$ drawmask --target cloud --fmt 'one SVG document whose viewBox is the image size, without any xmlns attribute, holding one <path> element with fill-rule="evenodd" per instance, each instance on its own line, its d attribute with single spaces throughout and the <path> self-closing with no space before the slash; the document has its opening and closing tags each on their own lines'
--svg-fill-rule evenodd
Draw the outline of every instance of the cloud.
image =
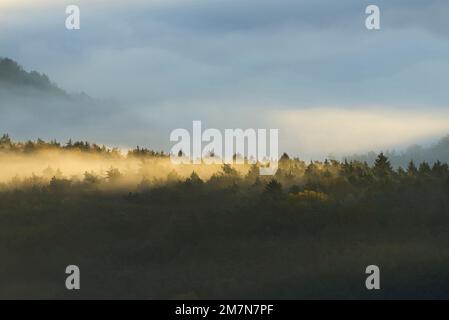
<svg viewBox="0 0 449 320">
<path fill-rule="evenodd" d="M 449 132 L 449 111 L 439 111 L 433 110 L 406 112 L 399 110 L 387 110 L 380 108 L 371 108 L 367 110 L 355 110 L 328 107 L 303 110 L 286 110 L 272 114 L 275 121 L 283 128 L 281 138 L 285 149 L 294 150 L 307 157 L 316 157 L 321 158 L 327 154 L 342 155 L 359 152 L 376 151 L 398 148 L 403 148 L 417 142 L 423 142 L 434 137 L 440 137 Z"/>
<path fill-rule="evenodd" d="M 25 6 L 8 5 L 8 9 L 1 14 L 0 43 L 3 55 L 16 59 L 27 68 L 45 72 L 62 87 L 69 91 L 84 91 L 96 98 L 117 100 L 123 106 L 114 110 L 115 119 L 125 119 L 121 136 L 105 130 L 100 134 L 123 145 L 140 139 L 142 134 L 152 135 L 151 143 L 167 149 L 167 132 L 179 126 L 177 120 L 182 116 L 186 123 L 199 119 L 217 126 L 260 125 L 273 126 L 271 114 L 279 112 L 278 106 L 300 113 L 311 121 L 320 121 L 318 116 L 312 117 L 312 110 L 319 114 L 324 106 L 345 110 L 353 117 L 358 113 L 369 112 L 372 117 L 386 117 L 386 112 L 409 114 L 434 112 L 438 115 L 448 109 L 449 93 L 445 86 L 449 65 L 448 20 L 444 13 L 449 11 L 449 2 L 436 0 L 376 1 L 381 9 L 381 31 L 366 31 L 364 10 L 369 1 L 242 0 L 122 1 L 81 0 L 68 2 L 60 1 L 38 2 L 47 10 L 37 10 L 29 3 Z M 73 32 L 64 29 L 65 4 L 78 3 L 81 9 L 81 30 Z M 441 133 L 417 130 L 418 135 L 402 134 L 417 139 Z M 407 124 L 407 118 L 393 116 L 398 129 Z M 342 129 L 351 128 L 337 113 L 330 113 L 340 120 Z M 256 112 L 266 116 L 265 120 L 250 120 Z M 387 138 L 375 144 L 389 146 Z M 371 105 L 378 105 L 380 111 L 370 109 Z M 306 126 L 310 132 L 316 133 L 313 127 Z M 97 131 L 91 139 L 99 138 Z M 301 130 L 306 137 L 313 136 Z M 426 127 L 427 123 L 415 122 Z"/>
</svg>

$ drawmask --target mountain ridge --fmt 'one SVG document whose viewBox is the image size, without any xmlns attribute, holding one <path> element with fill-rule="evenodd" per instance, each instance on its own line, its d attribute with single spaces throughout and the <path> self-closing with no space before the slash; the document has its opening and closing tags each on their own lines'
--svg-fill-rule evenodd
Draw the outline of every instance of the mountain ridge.
<svg viewBox="0 0 449 320">
<path fill-rule="evenodd" d="M 67 92 L 60 88 L 54 83 L 50 81 L 49 77 L 45 74 L 33 70 L 31 71 L 27 71 L 16 61 L 10 58 L 4 57 L 0 57 L 0 84 L 8 89 L 22 89 L 29 90 L 29 89 L 55 95 L 64 96 L 68 96 Z"/>
</svg>

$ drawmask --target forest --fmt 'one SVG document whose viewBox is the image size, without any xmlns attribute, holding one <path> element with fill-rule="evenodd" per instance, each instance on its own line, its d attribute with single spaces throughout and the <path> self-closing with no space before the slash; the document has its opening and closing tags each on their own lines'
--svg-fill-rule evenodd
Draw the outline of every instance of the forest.
<svg viewBox="0 0 449 320">
<path fill-rule="evenodd" d="M 80 141 L 56 142 L 37 141 L 15 142 L 5 134 L 0 140 L 0 265 L 0 298 L 46 298 L 69 299 L 93 298 L 188 299 L 275 299 L 358 298 L 369 299 L 392 298 L 449 298 L 449 168 L 446 162 L 411 162 L 405 167 L 393 166 L 383 152 L 377 155 L 373 164 L 356 160 L 328 160 L 306 162 L 283 153 L 279 161 L 279 169 L 274 177 L 258 176 L 258 165 L 173 165 L 166 153 L 138 147 L 125 151 Z M 381 269 L 381 290 L 368 291 L 365 286 L 365 267 L 376 264 Z M 69 291 L 64 287 L 67 265 L 78 265 L 81 271 L 81 290 Z"/>
</svg>

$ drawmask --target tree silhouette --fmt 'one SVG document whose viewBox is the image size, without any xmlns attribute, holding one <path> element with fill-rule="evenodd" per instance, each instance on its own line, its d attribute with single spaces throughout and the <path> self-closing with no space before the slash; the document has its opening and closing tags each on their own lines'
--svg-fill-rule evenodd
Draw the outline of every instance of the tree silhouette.
<svg viewBox="0 0 449 320">
<path fill-rule="evenodd" d="M 407 173 L 412 176 L 416 176 L 418 174 L 418 170 L 413 160 L 409 162 L 407 169 Z"/>
<path fill-rule="evenodd" d="M 374 170 L 375 175 L 382 178 L 385 177 L 390 176 L 393 172 L 393 170 L 389 160 L 388 159 L 383 153 L 380 153 L 375 161 L 373 170 Z"/>
<path fill-rule="evenodd" d="M 277 199 L 281 197 L 282 195 L 282 185 L 275 179 L 271 179 L 267 184 L 264 189 L 264 196 L 268 198 L 275 199 Z"/>
<path fill-rule="evenodd" d="M 106 175 L 109 182 L 117 182 L 122 176 L 122 175 L 119 170 L 119 169 L 111 167 L 107 172 L 106 170 Z"/>
</svg>

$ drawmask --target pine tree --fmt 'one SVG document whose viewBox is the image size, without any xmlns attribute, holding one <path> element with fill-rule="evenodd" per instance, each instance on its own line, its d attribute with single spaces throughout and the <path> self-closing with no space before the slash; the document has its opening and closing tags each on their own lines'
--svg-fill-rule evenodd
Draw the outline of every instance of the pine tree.
<svg viewBox="0 0 449 320">
<path fill-rule="evenodd" d="M 270 198 L 278 198 L 282 196 L 282 185 L 275 179 L 271 179 L 267 185 L 265 187 L 264 191 L 264 195 Z"/>
<path fill-rule="evenodd" d="M 412 176 L 416 176 L 418 172 L 418 170 L 416 166 L 413 161 L 413 160 L 409 162 L 407 170 L 407 173 Z"/>
<path fill-rule="evenodd" d="M 389 160 L 388 159 L 383 153 L 380 153 L 375 161 L 374 168 L 374 173 L 379 177 L 386 177 L 392 174 L 393 170 Z"/>
</svg>

